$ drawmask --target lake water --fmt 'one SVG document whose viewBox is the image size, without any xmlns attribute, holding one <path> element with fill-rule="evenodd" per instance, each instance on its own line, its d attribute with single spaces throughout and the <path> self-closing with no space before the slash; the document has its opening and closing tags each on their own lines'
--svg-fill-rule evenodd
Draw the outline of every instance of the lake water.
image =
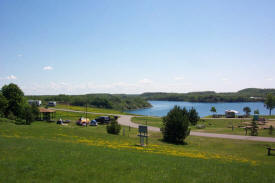
<svg viewBox="0 0 275 183">
<path fill-rule="evenodd" d="M 251 114 L 253 114 L 254 110 L 258 109 L 260 111 L 260 115 L 261 114 L 269 115 L 269 111 L 264 107 L 264 103 L 260 102 L 253 102 L 245 103 L 247 102 L 233 103 L 203 103 L 195 102 L 164 101 L 149 101 L 153 107 L 147 109 L 143 109 L 127 111 L 126 112 L 134 114 L 146 115 L 153 116 L 164 116 L 176 105 L 189 109 L 193 107 L 196 109 L 201 117 L 207 116 L 213 114 L 209 111 L 213 105 L 217 110 L 217 114 L 224 114 L 226 109 L 227 110 L 235 110 L 239 112 L 239 114 L 244 114 L 243 109 L 244 107 L 248 106 L 252 110 Z"/>
</svg>

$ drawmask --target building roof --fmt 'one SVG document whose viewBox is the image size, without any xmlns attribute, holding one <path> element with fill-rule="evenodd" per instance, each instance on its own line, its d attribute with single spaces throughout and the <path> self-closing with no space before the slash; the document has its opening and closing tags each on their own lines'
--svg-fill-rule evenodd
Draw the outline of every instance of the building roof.
<svg viewBox="0 0 275 183">
<path fill-rule="evenodd" d="M 52 113 L 56 111 L 54 110 L 52 110 L 44 108 L 39 108 L 40 113 Z"/>
<path fill-rule="evenodd" d="M 227 110 L 224 112 L 229 113 L 227 112 L 234 113 L 240 113 L 238 111 L 234 110 Z"/>
</svg>

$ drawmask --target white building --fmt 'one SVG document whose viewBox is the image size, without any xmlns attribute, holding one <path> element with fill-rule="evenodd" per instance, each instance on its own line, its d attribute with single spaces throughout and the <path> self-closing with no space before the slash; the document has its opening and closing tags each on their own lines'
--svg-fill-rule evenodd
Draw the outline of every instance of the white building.
<svg viewBox="0 0 275 183">
<path fill-rule="evenodd" d="M 34 104 L 38 106 L 39 106 L 43 103 L 42 102 L 41 100 L 28 100 L 28 102 L 30 105 Z"/>
<path fill-rule="evenodd" d="M 226 110 L 225 113 L 226 118 L 234 118 L 237 116 L 235 115 L 239 113 L 239 112 L 235 110 Z"/>
</svg>

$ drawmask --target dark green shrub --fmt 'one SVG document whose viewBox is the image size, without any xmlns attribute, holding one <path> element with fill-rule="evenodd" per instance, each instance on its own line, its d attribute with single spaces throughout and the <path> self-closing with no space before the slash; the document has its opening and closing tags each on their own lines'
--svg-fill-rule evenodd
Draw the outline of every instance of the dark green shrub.
<svg viewBox="0 0 275 183">
<path fill-rule="evenodd" d="M 258 136 L 258 128 L 257 124 L 255 120 L 252 121 L 251 135 L 252 136 Z"/>
<path fill-rule="evenodd" d="M 270 124 L 269 130 L 269 134 L 272 135 L 274 130 L 274 127 L 271 125 Z"/>
<path fill-rule="evenodd" d="M 162 127 L 163 140 L 167 142 L 176 143 L 184 143 L 185 138 L 190 134 L 189 121 L 188 115 L 186 114 L 183 115 L 184 111 L 184 109 L 182 109 L 178 106 L 176 106 L 166 115 L 168 116 L 163 117 L 163 129 Z"/>
<path fill-rule="evenodd" d="M 121 127 L 118 123 L 116 119 L 111 119 L 111 121 L 106 127 L 107 133 L 113 134 L 117 134 L 115 135 L 119 134 L 119 133 L 121 129 Z"/>
<path fill-rule="evenodd" d="M 194 108 L 191 108 L 188 113 L 189 113 L 189 120 L 192 125 L 196 125 L 197 123 L 200 119 L 200 118 L 197 112 Z"/>
</svg>

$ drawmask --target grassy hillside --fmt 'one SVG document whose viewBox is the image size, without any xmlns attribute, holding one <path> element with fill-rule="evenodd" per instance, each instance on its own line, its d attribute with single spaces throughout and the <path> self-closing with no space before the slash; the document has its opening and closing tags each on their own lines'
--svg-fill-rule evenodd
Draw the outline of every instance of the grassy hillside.
<svg viewBox="0 0 275 183">
<path fill-rule="evenodd" d="M 105 126 L 91 127 L 79 127 L 72 124 L 65 126 L 59 126 L 54 123 L 40 122 L 35 122 L 31 125 L 16 125 L 0 119 L 0 182 L 227 182 L 272 182 L 275 178 L 274 172 L 275 156 L 267 156 L 265 146 L 275 146 L 275 144 L 269 143 L 251 142 L 198 137 L 188 137 L 187 141 L 189 145 L 175 145 L 164 143 L 158 139 L 162 138 L 159 133 L 150 134 L 148 147 L 140 147 L 136 145 L 138 141 L 136 128 L 129 132 L 127 127 L 125 136 L 121 135 L 111 135 L 106 133 Z"/>
</svg>

